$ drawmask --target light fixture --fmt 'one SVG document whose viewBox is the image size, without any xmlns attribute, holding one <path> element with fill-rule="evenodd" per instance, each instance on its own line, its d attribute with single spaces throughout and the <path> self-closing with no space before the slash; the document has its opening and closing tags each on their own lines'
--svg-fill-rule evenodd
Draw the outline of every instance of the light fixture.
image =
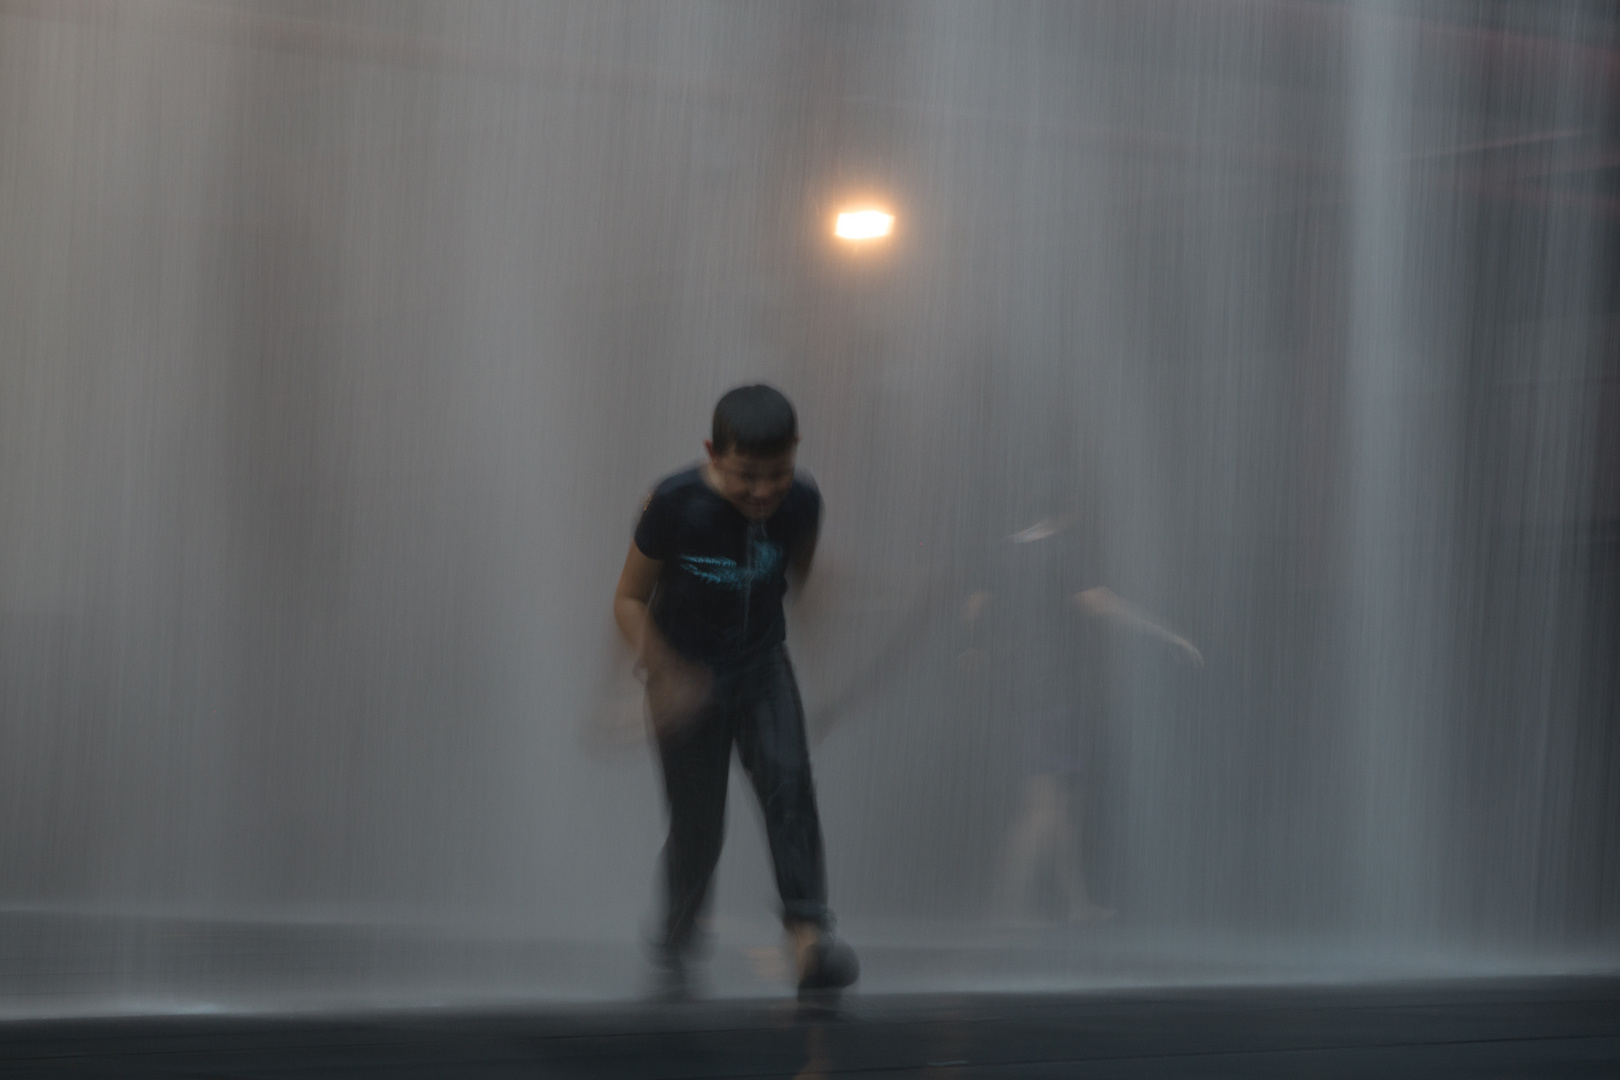
<svg viewBox="0 0 1620 1080">
<path fill-rule="evenodd" d="M 860 209 L 840 212 L 837 216 L 834 229 L 834 235 L 845 240 L 868 240 L 881 238 L 887 236 L 891 233 L 894 221 L 893 215 L 877 209 Z"/>
</svg>

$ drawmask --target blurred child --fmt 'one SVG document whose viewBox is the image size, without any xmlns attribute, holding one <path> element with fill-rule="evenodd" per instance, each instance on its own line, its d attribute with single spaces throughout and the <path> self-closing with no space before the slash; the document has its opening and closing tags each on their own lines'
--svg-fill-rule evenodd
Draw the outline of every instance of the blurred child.
<svg viewBox="0 0 1620 1080">
<path fill-rule="evenodd" d="M 1191 663 L 1203 664 L 1194 645 L 1094 580 L 1093 560 L 1079 539 L 1078 514 L 1044 516 L 994 544 L 981 587 L 968 596 L 961 615 L 973 628 L 975 643 L 960 659 L 991 677 L 997 711 L 1015 724 L 1022 744 L 1023 779 L 1020 811 L 1007 841 L 997 907 L 1015 922 L 1036 916 L 1037 882 L 1047 868 L 1057 885 L 1063 917 L 1075 923 L 1110 919 L 1115 912 L 1096 903 L 1088 890 L 1081 840 L 1081 815 L 1088 728 L 1103 709 L 1101 632 L 1108 626 L 1131 628 L 1163 641 Z"/>
<path fill-rule="evenodd" d="M 689 991 L 688 968 L 722 844 L 732 746 L 751 780 L 762 810 L 786 929 L 792 939 L 800 991 L 843 988 L 859 976 L 855 953 L 832 935 L 819 820 L 800 698 L 785 646 L 783 599 L 790 579 L 800 584 L 810 570 L 820 525 L 821 497 L 811 478 L 794 470 L 799 431 L 793 407 L 779 391 L 759 384 L 732 389 L 716 405 L 706 461 L 660 481 L 642 512 L 615 594 L 614 617 L 645 673 L 648 708 L 658 748 L 670 825 L 663 853 L 665 913 L 655 949 L 662 995 L 679 996 Z"/>
</svg>

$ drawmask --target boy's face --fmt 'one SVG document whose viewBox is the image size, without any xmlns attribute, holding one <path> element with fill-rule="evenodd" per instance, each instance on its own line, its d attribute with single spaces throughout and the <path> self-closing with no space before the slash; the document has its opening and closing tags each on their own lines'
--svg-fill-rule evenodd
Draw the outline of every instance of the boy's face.
<svg viewBox="0 0 1620 1080">
<path fill-rule="evenodd" d="M 705 447 L 708 453 L 714 485 L 720 494 L 749 520 L 763 520 L 769 518 L 781 504 L 793 484 L 796 453 L 796 447 L 774 456 L 763 457 L 739 453 L 735 448 L 728 449 L 724 454 L 716 455 L 712 442 L 706 440 Z"/>
</svg>

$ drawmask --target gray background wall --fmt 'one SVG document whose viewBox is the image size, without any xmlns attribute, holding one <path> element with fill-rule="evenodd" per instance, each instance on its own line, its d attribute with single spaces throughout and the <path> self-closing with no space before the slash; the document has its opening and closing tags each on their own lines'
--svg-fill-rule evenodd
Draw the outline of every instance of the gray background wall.
<svg viewBox="0 0 1620 1080">
<path fill-rule="evenodd" d="M 959 668 L 956 610 L 974 558 L 1053 496 L 1085 490 L 1108 584 L 1186 630 L 1209 660 L 1195 673 L 1141 642 L 1118 641 L 1086 807 L 1094 887 L 1139 925 L 1533 950 L 1613 948 L 1620 921 L 1616 662 L 1620 605 L 1620 367 L 1616 367 L 1616 22 L 1601 6 L 1261 3 L 856 4 L 156 3 L 0 5 L 0 902 L 28 906 L 498 924 L 538 936 L 631 938 L 648 902 L 662 810 L 613 642 L 607 603 L 640 498 L 654 478 L 697 456 L 714 397 L 740 380 L 775 381 L 795 398 L 828 510 L 819 581 L 793 616 L 812 721 L 836 904 L 849 918 L 977 918 L 1016 801 L 1017 749 L 1002 702 Z M 760 910 L 770 891 L 753 817 L 738 798 L 721 911 Z M 856 254 L 827 235 L 833 209 L 857 196 L 884 199 L 899 219 L 890 244 Z"/>
</svg>

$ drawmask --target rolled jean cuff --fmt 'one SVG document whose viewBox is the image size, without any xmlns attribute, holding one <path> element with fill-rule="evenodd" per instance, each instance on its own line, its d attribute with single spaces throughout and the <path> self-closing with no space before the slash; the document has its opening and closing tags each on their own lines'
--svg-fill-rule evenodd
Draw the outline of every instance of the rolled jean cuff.
<svg viewBox="0 0 1620 1080">
<path fill-rule="evenodd" d="M 825 930 L 832 930 L 834 921 L 832 914 L 824 904 L 811 901 L 797 901 L 784 905 L 782 920 L 784 926 L 790 929 L 797 925 L 810 924 Z"/>
</svg>

